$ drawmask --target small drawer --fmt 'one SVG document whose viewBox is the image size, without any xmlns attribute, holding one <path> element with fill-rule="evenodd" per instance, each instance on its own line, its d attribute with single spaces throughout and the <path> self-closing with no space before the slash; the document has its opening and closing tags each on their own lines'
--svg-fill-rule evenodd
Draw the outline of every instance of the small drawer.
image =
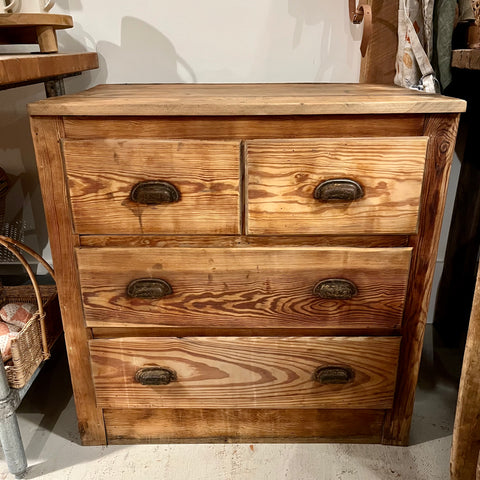
<svg viewBox="0 0 480 480">
<path fill-rule="evenodd" d="M 86 320 L 88 327 L 156 326 L 266 328 L 282 328 L 299 327 L 347 329 L 398 328 L 402 319 L 412 248 L 279 247 L 205 248 L 80 248 L 76 250 Z"/>
<path fill-rule="evenodd" d="M 411 234 L 416 232 L 428 137 L 396 137 L 392 138 L 356 138 L 297 140 L 260 140 L 247 142 L 247 234 Z"/>
<path fill-rule="evenodd" d="M 392 406 L 400 341 L 400 337 L 216 337 L 154 338 L 132 338 L 93 340 L 89 341 L 97 405 L 104 408 L 334 408 L 388 409 Z"/>
<path fill-rule="evenodd" d="M 75 231 L 80 234 L 179 234 L 236 234 L 240 233 L 239 174 L 239 157 L 240 147 L 238 142 L 142 140 L 64 140 L 63 147 Z"/>
</svg>

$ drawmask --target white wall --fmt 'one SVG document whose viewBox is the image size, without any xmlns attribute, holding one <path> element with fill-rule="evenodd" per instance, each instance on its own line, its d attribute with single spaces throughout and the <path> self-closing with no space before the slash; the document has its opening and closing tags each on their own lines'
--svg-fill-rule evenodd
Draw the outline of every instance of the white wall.
<svg viewBox="0 0 480 480">
<path fill-rule="evenodd" d="M 60 52 L 98 51 L 101 69 L 66 80 L 67 93 L 71 93 L 99 83 L 164 82 L 358 82 L 360 63 L 359 45 L 362 27 L 350 25 L 346 1 L 330 0 L 131 0 L 58 0 L 51 13 L 66 13 L 73 16 L 75 28 L 59 32 Z M 10 218 L 23 218 L 28 224 L 26 242 L 50 259 L 45 225 L 26 108 L 27 103 L 44 97 L 43 85 L 36 85 L 0 92 L 0 166 L 10 174 L 14 184 L 8 198 L 7 213 Z M 39 51 L 37 46 L 0 46 L 0 52 Z"/>
</svg>

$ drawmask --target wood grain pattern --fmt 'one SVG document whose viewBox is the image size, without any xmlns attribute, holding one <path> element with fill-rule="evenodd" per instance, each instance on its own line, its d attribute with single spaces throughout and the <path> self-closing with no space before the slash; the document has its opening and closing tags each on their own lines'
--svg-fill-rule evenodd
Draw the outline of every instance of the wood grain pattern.
<svg viewBox="0 0 480 480">
<path fill-rule="evenodd" d="M 253 337 L 190 337 L 186 338 L 125 338 L 113 340 L 90 340 L 90 349 L 97 404 L 105 408 L 280 408 L 389 408 L 392 403 L 400 338 L 396 337 L 312 337 L 287 337 L 283 338 Z M 168 367 L 176 372 L 177 380 L 168 385 L 146 386 L 134 381 L 136 371 L 147 366 Z M 354 372 L 354 379 L 346 384 L 323 384 L 313 381 L 312 376 L 316 368 L 331 365 L 349 366 Z"/>
<path fill-rule="evenodd" d="M 387 138 L 376 138 L 270 141 L 259 140 L 247 142 L 247 178 L 248 198 L 247 232 L 251 234 L 401 234 L 415 233 L 416 229 L 427 142 L 427 137 L 400 137 L 395 139 Z M 316 186 L 327 180 L 336 178 L 356 180 L 363 188 L 365 193 L 363 198 L 355 201 L 319 202 L 312 197 Z"/>
<path fill-rule="evenodd" d="M 310 84 L 162 84 L 140 85 L 101 85 L 77 94 L 37 102 L 29 106 L 29 114 L 34 115 L 78 115 L 106 116 L 133 115 L 137 116 L 168 115 L 183 115 L 188 116 L 209 115 L 311 115 L 344 114 L 385 114 L 459 112 L 465 111 L 465 102 L 461 100 L 389 86 L 368 84 L 334 84 L 312 83 Z"/>
<path fill-rule="evenodd" d="M 402 348 L 400 353 L 399 368 L 394 406 L 391 415 L 387 415 L 383 443 L 399 445 L 408 445 L 408 440 L 421 355 L 426 321 L 444 209 L 448 180 L 458 127 L 459 115 L 447 115 L 430 115 L 425 126 L 425 134 L 430 137 L 427 153 L 427 158 L 423 189 L 421 211 L 418 235 L 411 238 L 411 245 L 414 249 L 409 281 L 409 297 L 405 306 L 404 322 L 402 328 L 403 335 Z"/>
<path fill-rule="evenodd" d="M 407 248 L 388 249 L 336 248 L 252 248 L 247 249 L 149 248 L 119 248 L 77 249 L 77 257 L 83 297 L 86 322 L 89 327 L 114 326 L 142 326 L 264 327 L 365 328 L 394 328 L 399 326 L 402 318 L 411 251 Z M 126 293 L 127 284 L 138 278 L 159 278 L 165 280 L 172 286 L 173 294 L 158 300 L 129 298 Z M 357 285 L 358 294 L 350 300 L 322 299 L 313 295 L 313 288 L 319 281 L 332 278 L 346 278 Z"/>
<path fill-rule="evenodd" d="M 480 421 L 478 413 L 480 404 L 480 379 L 478 374 L 480 365 L 480 270 L 477 275 L 477 279 L 463 361 L 453 435 L 450 470 L 452 480 L 466 480 L 478 478 L 476 474 L 480 448 Z"/>
<path fill-rule="evenodd" d="M 173 234 L 179 232 L 191 234 L 235 234 L 240 232 L 239 177 L 239 155 L 240 147 L 238 142 L 163 141 L 151 140 L 93 140 L 75 141 L 65 140 L 63 144 L 66 169 L 75 228 L 77 233 L 126 233 L 137 234 L 160 233 Z M 133 202 L 130 198 L 131 189 L 140 181 L 161 180 L 169 182 L 179 189 L 181 197 L 179 202 L 169 204 L 149 205 Z"/>
<path fill-rule="evenodd" d="M 164 117 L 64 117 L 66 136 L 72 139 L 105 138 L 153 138 L 176 139 L 183 138 L 205 140 L 242 140 L 258 138 L 288 138 L 307 137 L 320 138 L 336 136 L 348 137 L 395 136 L 409 136 L 422 135 L 425 116 L 409 114 L 362 116 L 362 121 L 357 121 L 359 116 L 346 114 L 344 115 L 324 115 L 320 116 L 302 115 L 297 116 L 281 115 L 273 117 L 243 116 L 222 117 L 216 116 L 180 117 L 176 116 Z"/>
<path fill-rule="evenodd" d="M 360 76 L 360 82 L 364 83 L 387 84 L 393 84 L 395 73 L 395 65 L 398 42 L 398 0 L 366 0 L 372 8 L 373 31 L 365 57 L 362 58 Z"/>
<path fill-rule="evenodd" d="M 104 409 L 108 443 L 113 444 L 173 442 L 177 443 L 190 442 L 295 442 L 351 442 L 374 443 L 380 442 L 384 416 L 384 410 L 282 409 L 138 409 L 120 410 Z"/>
<path fill-rule="evenodd" d="M 53 253 L 61 284 L 60 293 L 79 419 L 85 443 L 105 443 L 105 428 L 113 442 L 169 440 L 192 438 L 220 440 L 290 438 L 296 441 L 326 438 L 403 444 L 407 442 L 446 185 L 459 113 L 465 106 L 464 101 L 376 85 L 152 85 L 148 86 L 102 86 L 80 94 L 35 104 L 29 111 L 47 115 L 59 112 L 64 119 L 35 117 L 32 122 Z M 74 233 L 59 142 L 67 136 L 65 144 L 85 144 L 98 165 L 82 171 L 82 155 L 71 165 L 78 185 L 92 185 L 95 177 L 127 178 L 132 162 L 125 160 L 122 169 L 113 160 L 110 174 L 97 154 L 97 145 L 205 144 L 210 139 L 232 161 L 227 189 L 235 193 L 235 230 L 212 229 L 192 236 L 186 223 L 162 234 L 142 229 L 111 232 L 110 207 L 99 213 L 91 236 Z M 290 217 L 284 234 L 274 229 L 267 235 L 247 235 L 238 225 L 243 207 L 242 164 L 245 143 L 266 152 L 266 145 L 279 145 L 267 178 L 281 178 L 282 171 L 302 173 L 300 168 L 287 170 L 299 158 L 310 176 L 312 146 L 325 145 L 325 169 L 338 165 L 335 174 L 345 173 L 354 152 L 360 149 L 359 171 L 370 173 L 369 166 L 377 161 L 376 196 L 384 188 L 382 171 L 395 181 L 399 191 L 409 192 L 404 199 L 411 218 L 399 228 L 398 199 L 384 197 L 386 232 L 381 234 L 373 214 L 363 230 L 339 231 L 333 218 L 328 235 L 297 227 L 299 215 Z M 322 314 L 299 290 L 329 263 L 323 255 L 333 251 L 339 271 L 358 275 L 359 295 L 368 295 L 358 308 L 343 310 L 330 301 Z M 173 304 L 176 293 L 161 306 L 159 301 L 147 308 L 143 298 L 127 305 L 124 291 L 132 273 L 146 273 L 146 279 L 165 272 L 194 291 Z M 154 366 L 175 368 L 179 381 L 163 386 L 144 386 L 132 381 L 137 368 Z M 329 365 L 355 369 L 352 383 L 311 387 L 314 367 Z M 422 161 L 411 161 L 411 151 L 420 152 L 422 143 Z M 273 215 L 266 210 L 256 218 L 259 224 Z M 210 164 L 223 169 L 222 153 Z M 422 179 L 426 140 L 419 137 L 428 136 L 425 173 Z M 82 273 L 82 292 L 79 282 L 75 250 Z M 356 253 L 364 250 L 370 255 L 359 261 Z M 325 324 L 319 327 L 312 321 L 323 316 Z M 288 143 L 297 151 L 279 152 Z M 142 172 L 151 170 L 152 161 L 143 164 Z M 181 162 L 184 171 L 200 173 Z M 356 226 L 358 214 L 345 223 Z M 339 145 L 351 149 L 338 156 Z M 231 208 L 225 218 L 232 223 Z M 86 201 L 85 215 L 92 214 Z M 215 168 L 209 177 L 218 178 Z M 372 150 L 380 156 L 371 160 Z M 415 188 L 410 188 L 413 171 Z M 277 284 L 282 294 L 274 295 Z"/>
<path fill-rule="evenodd" d="M 61 157 L 60 140 L 63 136 L 63 126 L 60 118 L 36 118 L 31 120 L 31 125 L 45 209 L 62 317 L 65 333 L 65 337 L 80 432 L 84 445 L 106 443 L 102 411 L 96 407 L 87 342 L 88 338 L 84 323 L 80 290 L 74 253 L 74 248 L 78 242 L 72 231 L 72 225 Z"/>
<path fill-rule="evenodd" d="M 408 236 L 397 235 L 393 236 L 383 236 L 379 235 L 365 236 L 308 235 L 294 236 L 261 236 L 243 235 L 229 236 L 217 235 L 213 236 L 185 235 L 166 236 L 158 235 L 153 236 L 145 235 L 140 236 L 118 235 L 109 236 L 105 235 L 81 235 L 80 240 L 80 246 L 89 247 L 193 247 L 200 248 L 225 247 L 229 248 L 244 247 L 298 247 L 302 246 L 321 247 L 337 246 L 348 247 L 403 247 L 408 246 Z"/>
<path fill-rule="evenodd" d="M 62 75 L 67 75 L 98 68 L 98 58 L 96 53 L 92 52 L 87 53 L 69 54 L 54 54 L 44 55 L 36 54 L 0 55 L 0 87 L 21 83 L 36 81 Z"/>
</svg>

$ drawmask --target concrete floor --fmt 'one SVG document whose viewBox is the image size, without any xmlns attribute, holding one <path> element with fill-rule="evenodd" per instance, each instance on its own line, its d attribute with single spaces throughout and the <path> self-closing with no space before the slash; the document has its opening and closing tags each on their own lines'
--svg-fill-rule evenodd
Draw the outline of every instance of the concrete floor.
<svg viewBox="0 0 480 480">
<path fill-rule="evenodd" d="M 80 447 L 74 407 L 66 362 L 61 349 L 48 363 L 20 406 L 18 416 L 23 439 L 30 467 L 25 478 L 60 480 L 130 480 L 134 478 L 141 480 L 278 480 L 384 480 L 393 479 L 416 480 L 449 480 L 449 461 L 458 382 L 460 355 L 455 351 L 433 347 L 432 337 L 428 334 L 417 394 L 409 447 L 390 447 L 378 445 L 334 444 L 228 444 L 146 445 L 95 447 Z M 0 480 L 13 479 L 0 452 Z"/>
</svg>

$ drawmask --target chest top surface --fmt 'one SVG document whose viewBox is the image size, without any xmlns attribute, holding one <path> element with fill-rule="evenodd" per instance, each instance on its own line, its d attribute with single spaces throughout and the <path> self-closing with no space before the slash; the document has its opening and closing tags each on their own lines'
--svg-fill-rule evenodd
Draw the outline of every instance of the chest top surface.
<svg viewBox="0 0 480 480">
<path fill-rule="evenodd" d="M 301 84 L 158 84 L 100 85 L 80 93 L 42 100 L 29 105 L 29 114 L 34 115 L 110 116 L 137 115 L 145 116 L 158 115 L 162 116 L 229 115 L 333 115 L 356 114 L 404 114 L 457 113 L 465 111 L 467 103 L 459 99 L 414 91 L 394 86 L 367 84 L 347 84 L 303 83 Z"/>
</svg>

